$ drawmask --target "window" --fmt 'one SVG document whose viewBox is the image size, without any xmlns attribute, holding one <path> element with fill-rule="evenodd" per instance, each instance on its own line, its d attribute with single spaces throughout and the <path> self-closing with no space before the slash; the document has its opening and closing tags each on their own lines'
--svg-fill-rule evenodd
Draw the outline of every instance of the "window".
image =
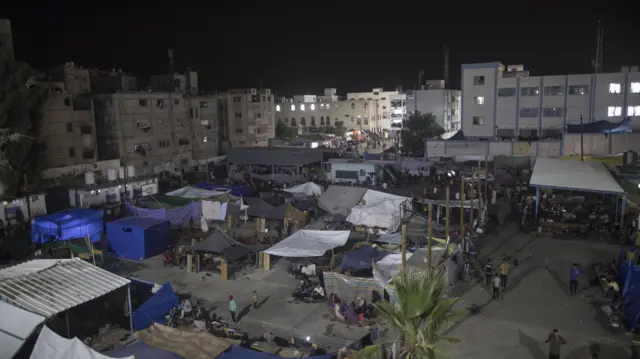
<svg viewBox="0 0 640 359">
<path fill-rule="evenodd" d="M 276 105 L 276 111 L 279 112 L 281 111 L 281 109 L 280 105 Z"/>
<path fill-rule="evenodd" d="M 335 176 L 336 178 L 345 179 L 350 179 L 357 180 L 358 178 L 358 172 L 356 171 L 352 171 L 336 170 L 335 173 L 336 173 Z"/>
<path fill-rule="evenodd" d="M 539 87 L 522 87 L 520 90 L 520 96 L 538 96 L 539 94 Z"/>
<path fill-rule="evenodd" d="M 84 150 L 82 155 L 83 157 L 83 159 L 93 159 L 95 157 L 94 152 L 93 150 Z"/>
<path fill-rule="evenodd" d="M 235 128 L 235 133 L 237 134 L 241 134 L 243 133 L 243 129 L 241 128 Z"/>
<path fill-rule="evenodd" d="M 303 111 L 305 111 L 305 105 L 303 104 L 300 105 L 300 110 Z"/>
<path fill-rule="evenodd" d="M 482 96 L 476 96 L 478 97 L 474 97 L 474 100 L 475 104 L 482 105 L 484 104 L 484 97 Z"/>
<path fill-rule="evenodd" d="M 190 116 L 193 120 L 194 119 L 199 117 L 199 109 L 197 108 L 191 108 L 190 111 Z"/>
<path fill-rule="evenodd" d="M 178 99 L 174 99 L 173 103 L 175 104 L 173 105 L 179 105 L 180 104 L 180 100 Z"/>
<path fill-rule="evenodd" d="M 330 117 L 327 116 L 325 124 L 328 126 L 332 125 L 331 124 Z M 337 122 L 337 119 L 336 120 Z"/>
<path fill-rule="evenodd" d="M 67 133 L 68 132 L 70 133 L 73 132 L 73 127 L 72 123 L 67 123 L 66 126 Z"/>
<path fill-rule="evenodd" d="M 612 94 L 620 94 L 622 89 L 621 84 L 619 83 L 610 83 L 609 86 L 609 93 Z"/>
<path fill-rule="evenodd" d="M 473 84 L 476 85 L 484 85 L 485 83 L 485 76 L 474 76 L 473 79 Z"/>
<path fill-rule="evenodd" d="M 303 126 L 306 126 L 306 120 L 303 116 L 300 120 L 300 124 Z"/>
<path fill-rule="evenodd" d="M 292 104 L 290 108 L 292 110 L 290 111 L 295 111 L 295 107 L 296 108 L 294 104 Z"/>
<path fill-rule="evenodd" d="M 537 118 L 539 113 L 538 108 L 520 108 L 519 112 L 519 116 L 525 118 Z"/>
<path fill-rule="evenodd" d="M 310 107 L 310 108 L 312 111 L 315 110 L 315 104 L 311 104 Z"/>
<path fill-rule="evenodd" d="M 80 129 L 81 134 L 92 134 L 93 132 L 93 130 L 91 126 L 81 126 Z"/>
<path fill-rule="evenodd" d="M 564 86 L 548 86 L 544 87 L 544 96 L 560 96 L 564 95 Z"/>
<path fill-rule="evenodd" d="M 188 158 L 185 158 L 181 159 L 181 165 L 188 165 L 190 161 Z"/>
<path fill-rule="evenodd" d="M 204 136 L 203 139 L 203 143 L 207 143 L 209 140 L 208 136 Z"/>
<path fill-rule="evenodd" d="M 514 97 L 516 94 L 516 88 L 510 87 L 506 87 L 508 88 L 499 88 L 498 91 L 498 97 Z"/>
<path fill-rule="evenodd" d="M 200 101 L 199 105 L 201 109 L 202 108 L 207 108 L 208 106 L 208 102 L 206 101 Z"/>
<path fill-rule="evenodd" d="M 182 138 L 178 139 L 178 145 L 180 146 L 184 146 L 189 145 L 189 140 L 186 138 Z"/>
<path fill-rule="evenodd" d="M 75 157 L 75 149 L 73 147 L 69 147 L 71 148 L 68 148 L 68 153 L 71 158 Z"/>
<path fill-rule="evenodd" d="M 239 96 L 234 96 L 233 98 L 233 102 L 239 103 L 240 101 L 241 103 L 241 97 Z"/>
<path fill-rule="evenodd" d="M 238 112 L 234 113 L 234 118 L 242 118 L 242 114 L 241 112 Z"/>
<path fill-rule="evenodd" d="M 627 112 L 627 116 L 632 116 L 636 117 L 640 116 L 640 106 L 628 106 Z"/>
<path fill-rule="evenodd" d="M 355 103 L 352 103 L 351 105 L 351 109 L 355 109 Z"/>
<path fill-rule="evenodd" d="M 563 130 L 561 129 L 543 129 L 542 132 L 542 138 L 545 139 L 561 139 L 563 134 Z"/>
<path fill-rule="evenodd" d="M 387 107 L 386 106 L 382 106 L 382 108 L 384 111 Z"/>
<path fill-rule="evenodd" d="M 160 99 L 156 100 L 156 106 L 159 108 L 163 109 L 165 104 L 164 100 L 163 99 Z"/>
<path fill-rule="evenodd" d="M 330 104 L 326 104 L 326 109 L 330 109 Z"/>
<path fill-rule="evenodd" d="M 543 116 L 546 117 L 562 117 L 563 113 L 563 108 L 544 108 L 543 111 Z"/>
<path fill-rule="evenodd" d="M 171 144 L 170 140 L 159 140 L 158 143 L 158 147 L 161 148 L 169 148 Z"/>
<path fill-rule="evenodd" d="M 139 106 L 142 107 L 147 107 L 147 100 L 145 99 L 140 99 L 139 102 Z"/>
<path fill-rule="evenodd" d="M 622 112 L 622 108 L 619 106 L 609 106 L 608 109 L 608 117 L 621 116 Z"/>
<path fill-rule="evenodd" d="M 484 117 L 474 116 L 472 119 L 472 124 L 475 125 L 483 125 L 484 123 Z"/>
<path fill-rule="evenodd" d="M 150 127 L 150 125 L 148 121 L 136 121 L 136 128 L 141 129 L 145 129 Z"/>
<path fill-rule="evenodd" d="M 64 105 L 68 107 L 72 106 L 71 105 L 71 99 L 67 97 L 67 98 L 64 99 Z"/>
<path fill-rule="evenodd" d="M 386 100 L 386 97 L 381 97 L 382 102 L 383 101 Z"/>
<path fill-rule="evenodd" d="M 569 95 L 578 95 L 580 96 L 589 94 L 589 86 L 587 85 L 573 85 L 569 87 Z"/>
<path fill-rule="evenodd" d="M 630 83 L 630 92 L 635 94 L 640 93 L 640 82 L 634 82 Z"/>
</svg>

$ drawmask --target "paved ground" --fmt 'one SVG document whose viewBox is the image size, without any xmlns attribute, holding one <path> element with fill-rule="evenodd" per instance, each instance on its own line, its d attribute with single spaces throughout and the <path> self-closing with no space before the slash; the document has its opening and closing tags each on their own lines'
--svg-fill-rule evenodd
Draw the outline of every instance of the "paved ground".
<svg viewBox="0 0 640 359">
<path fill-rule="evenodd" d="M 489 239 L 480 253 L 481 262 L 488 256 L 493 257 L 494 267 L 501 256 L 513 254 L 516 250 L 521 249 L 520 258 L 521 264 L 510 272 L 508 287 L 503 299 L 492 301 L 489 289 L 483 283 L 458 285 L 456 291 L 460 297 L 458 309 L 466 309 L 473 305 L 480 307 L 478 314 L 473 314 L 454 325 L 449 334 L 460 339 L 464 342 L 448 348 L 452 359 L 473 358 L 477 359 L 488 358 L 497 359 L 504 358 L 541 359 L 547 357 L 547 346 L 543 343 L 551 330 L 557 328 L 568 343 L 563 348 L 561 358 L 575 359 L 590 358 L 589 344 L 598 343 L 601 349 L 600 359 L 630 358 L 630 337 L 623 334 L 615 334 L 611 332 L 601 311 L 600 294 L 593 288 L 587 288 L 586 279 L 580 283 L 581 295 L 568 296 L 568 278 L 570 265 L 574 262 L 586 267 L 594 261 L 607 261 L 616 257 L 620 248 L 606 244 L 565 241 L 542 237 L 538 238 L 517 231 L 516 225 L 510 225 Z"/>
<path fill-rule="evenodd" d="M 285 272 L 286 265 L 282 262 L 270 271 L 257 270 L 251 273 L 239 274 L 236 279 L 222 281 L 216 273 L 211 275 L 186 273 L 178 268 L 163 268 L 161 259 L 156 257 L 140 263 L 121 262 L 120 273 L 159 283 L 170 281 L 178 293 L 191 293 L 192 297 L 204 299 L 210 307 L 216 307 L 217 314 L 229 320 L 228 295 L 234 295 L 241 318 L 238 325 L 242 329 L 247 331 L 253 336 L 261 335 L 266 331 L 273 331 L 277 336 L 288 337 L 292 333 L 299 338 L 311 337 L 312 342 L 324 345 L 335 351 L 366 335 L 367 329 L 355 327 L 348 327 L 338 322 L 330 321 L 323 316 L 327 311 L 327 304 L 294 303 L 290 297 L 295 285 L 295 280 Z M 249 307 L 254 289 L 258 292 L 262 305 L 259 309 L 249 311 L 242 315 L 243 308 Z"/>
</svg>

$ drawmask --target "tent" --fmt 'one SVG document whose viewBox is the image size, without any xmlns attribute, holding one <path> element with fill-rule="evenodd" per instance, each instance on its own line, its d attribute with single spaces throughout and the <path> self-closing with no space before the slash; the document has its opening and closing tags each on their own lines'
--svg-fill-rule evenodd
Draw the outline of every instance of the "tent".
<svg viewBox="0 0 640 359">
<path fill-rule="evenodd" d="M 107 223 L 107 234 L 109 250 L 118 257 L 136 260 L 140 260 L 160 254 L 167 249 L 171 241 L 170 225 L 169 221 L 142 217 L 128 217 Z"/>
<path fill-rule="evenodd" d="M 43 243 L 58 240 L 64 241 L 89 236 L 92 243 L 100 240 L 103 232 L 103 218 L 104 214 L 102 210 L 97 210 L 81 208 L 74 208 L 67 210 L 36 217 L 32 220 L 32 242 L 37 243 Z"/>
<path fill-rule="evenodd" d="M 148 345 L 139 341 L 137 341 L 132 344 L 128 346 L 109 352 L 108 355 L 114 358 L 124 358 L 128 357 L 133 356 L 137 359 L 183 359 L 180 356 L 172 352 L 167 351 L 155 348 Z"/>
<path fill-rule="evenodd" d="M 378 249 L 372 246 L 364 245 L 359 248 L 345 252 L 343 256 L 342 262 L 339 268 L 342 269 L 356 270 L 371 269 L 374 262 L 377 262 L 385 257 L 387 253 L 383 251 L 378 251 Z"/>
<path fill-rule="evenodd" d="M 216 228 L 212 233 L 193 247 L 194 250 L 199 251 L 203 251 L 217 254 L 225 258 L 226 260 L 231 261 L 250 255 L 252 251 L 246 246 L 231 237 L 218 228 Z"/>
<path fill-rule="evenodd" d="M 43 323 L 46 318 L 42 316 L 17 307 L 5 302 L 0 301 L 0 335 L 0 358 L 12 358 L 18 352 L 25 342 L 29 338 L 39 325 Z"/>
<path fill-rule="evenodd" d="M 67 339 L 57 334 L 46 326 L 44 326 L 41 331 L 33 350 L 30 359 L 109 359 L 110 357 L 95 351 L 86 345 L 79 338 Z M 128 356 L 127 359 L 135 359 L 134 356 Z"/>
<path fill-rule="evenodd" d="M 281 356 L 277 354 L 273 354 L 254 350 L 239 346 L 234 346 L 229 350 L 222 353 L 215 359 L 278 359 L 287 358 Z M 327 354 L 318 356 L 308 357 L 310 359 L 329 359 L 333 357 L 333 354 Z"/>
<path fill-rule="evenodd" d="M 367 190 L 360 201 L 358 205 L 352 208 L 350 213 L 346 220 L 355 225 L 360 225 L 370 227 L 386 228 L 393 232 L 399 227 L 403 214 L 403 203 L 412 201 L 409 198 L 372 190 Z"/>
<path fill-rule="evenodd" d="M 213 197 L 221 195 L 228 193 L 228 190 L 209 190 L 209 189 L 187 186 L 170 192 L 165 193 L 166 196 L 188 198 L 206 198 Z"/>
<path fill-rule="evenodd" d="M 239 197 L 248 197 L 252 192 L 252 188 L 247 186 L 225 186 L 217 184 L 212 183 L 208 183 L 199 183 L 195 186 L 198 188 L 205 189 L 213 191 L 213 190 L 220 191 L 228 191 L 232 194 Z"/>
<path fill-rule="evenodd" d="M 171 308 L 179 304 L 180 301 L 178 297 L 174 292 L 170 282 L 166 282 L 150 299 L 145 302 L 137 309 L 133 313 L 133 322 L 135 330 L 142 330 L 147 328 L 156 322 L 164 322 L 164 318 Z"/>
<path fill-rule="evenodd" d="M 302 193 L 308 196 L 322 196 L 322 187 L 312 182 L 308 182 L 303 184 L 302 184 L 289 188 L 282 190 L 291 193 Z"/>
<path fill-rule="evenodd" d="M 359 203 L 367 191 L 367 189 L 359 187 L 335 186 L 333 185 L 328 187 L 322 196 L 318 200 L 318 206 L 330 214 L 340 214 L 344 216 L 348 216 L 352 208 Z"/>
<path fill-rule="evenodd" d="M 632 132 L 631 118 L 626 116 L 622 121 L 618 122 L 610 122 L 605 120 L 601 120 L 593 122 L 581 124 L 567 124 L 567 133 L 571 134 L 590 133 L 607 133 Z"/>
<path fill-rule="evenodd" d="M 350 235 L 350 231 L 337 231 L 307 230 L 302 229 L 298 231 L 263 252 L 273 255 L 284 257 L 318 257 L 324 255 L 328 250 L 345 245 Z"/>
<path fill-rule="evenodd" d="M 126 202 L 127 211 L 131 214 L 137 216 L 164 220 L 168 220 L 172 226 L 188 226 L 192 220 L 195 224 L 200 220 L 202 211 L 201 208 L 201 201 L 193 201 L 181 207 L 163 208 L 146 208 L 134 205 L 130 202 Z"/>
</svg>

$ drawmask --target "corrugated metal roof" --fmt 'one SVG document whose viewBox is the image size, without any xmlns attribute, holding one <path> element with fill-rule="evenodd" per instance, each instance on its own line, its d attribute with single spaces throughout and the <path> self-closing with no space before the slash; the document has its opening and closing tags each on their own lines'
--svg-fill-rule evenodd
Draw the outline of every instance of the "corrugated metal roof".
<svg viewBox="0 0 640 359">
<path fill-rule="evenodd" d="M 78 258 L 73 259 L 53 260 L 33 260 L 11 267 L 0 270 L 0 299 L 37 314 L 49 317 L 104 295 L 130 283 L 130 281 L 93 265 Z"/>
<path fill-rule="evenodd" d="M 44 322 L 45 317 L 30 312 L 4 302 L 0 301 L 0 327 L 0 358 L 12 358 L 20 349 L 24 343 L 38 326 Z"/>
</svg>

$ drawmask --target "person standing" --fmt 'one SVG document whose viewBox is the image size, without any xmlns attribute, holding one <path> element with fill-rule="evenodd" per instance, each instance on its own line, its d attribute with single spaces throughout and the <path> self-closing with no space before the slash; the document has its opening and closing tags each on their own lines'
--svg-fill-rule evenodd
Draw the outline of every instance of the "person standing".
<svg viewBox="0 0 640 359">
<path fill-rule="evenodd" d="M 493 299 L 498 299 L 500 298 L 501 280 L 501 279 L 497 272 L 493 278 Z"/>
<path fill-rule="evenodd" d="M 500 276 L 502 288 L 504 290 L 506 290 L 507 281 L 509 269 L 509 265 L 507 261 L 507 258 L 505 257 L 502 262 L 500 266 Z"/>
<path fill-rule="evenodd" d="M 252 305 L 254 309 L 257 309 L 259 305 L 258 300 L 258 296 L 257 291 L 254 290 L 253 292 L 252 301 Z"/>
<path fill-rule="evenodd" d="M 578 285 L 578 278 L 581 274 L 579 269 L 578 268 L 577 263 L 573 263 L 573 264 L 570 270 L 570 284 L 569 289 L 570 295 L 576 294 Z"/>
<path fill-rule="evenodd" d="M 560 359 L 560 350 L 562 345 L 566 344 L 566 342 L 562 336 L 560 336 L 558 330 L 554 329 L 552 333 L 550 333 L 548 339 L 544 342 L 549 344 L 549 350 L 548 359 Z"/>
<path fill-rule="evenodd" d="M 229 297 L 229 308 L 231 316 L 232 321 L 235 323 L 236 323 L 236 314 L 237 308 L 236 303 L 232 294 Z"/>
<path fill-rule="evenodd" d="M 484 268 L 485 280 L 487 287 L 490 287 L 491 285 L 491 281 L 493 273 L 493 266 L 491 263 L 491 259 L 488 259 L 487 263 Z"/>
</svg>

